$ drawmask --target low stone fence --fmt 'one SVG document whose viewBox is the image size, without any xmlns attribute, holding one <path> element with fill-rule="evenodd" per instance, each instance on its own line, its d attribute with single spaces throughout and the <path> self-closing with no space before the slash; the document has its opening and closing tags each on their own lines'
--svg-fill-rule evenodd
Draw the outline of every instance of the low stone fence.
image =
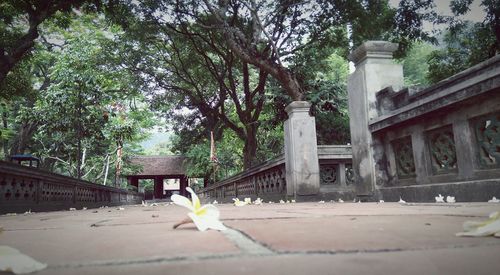
<svg viewBox="0 0 500 275">
<path fill-rule="evenodd" d="M 143 198 L 143 194 L 101 185 L 48 172 L 32 167 L 26 167 L 21 165 L 0 161 L 0 214 L 9 213 L 22 213 L 29 210 L 34 211 L 47 211 L 86 207 L 90 208 L 94 208 L 102 206 L 110 206 L 140 203 Z"/>
<path fill-rule="evenodd" d="M 401 88 L 403 78 L 401 65 L 390 62 L 392 52 L 395 48 L 390 43 L 378 42 L 367 42 L 351 55 L 357 64 L 356 72 L 351 75 L 350 99 L 351 131 L 355 180 L 359 183 L 358 194 L 371 195 L 387 201 L 397 201 L 401 195 L 406 201 L 434 201 L 434 197 L 439 193 L 456 197 L 457 201 L 485 201 L 494 196 L 500 197 L 500 54 L 426 89 Z"/>
<path fill-rule="evenodd" d="M 242 199 L 248 197 L 254 199 L 258 197 L 266 201 L 271 200 L 276 201 L 290 199 L 298 199 L 297 196 L 287 195 L 288 186 L 287 185 L 284 154 L 273 159 L 260 164 L 208 187 L 199 190 L 200 197 L 205 201 L 232 202 L 232 198 L 237 198 Z M 320 194 L 308 198 L 316 201 L 326 195 L 333 198 L 340 196 L 339 194 L 350 193 L 354 191 L 353 177 L 351 159 L 351 150 L 350 146 L 318 146 L 318 154 L 320 170 Z M 299 200 L 307 200 L 307 197 L 300 197 Z"/>
</svg>

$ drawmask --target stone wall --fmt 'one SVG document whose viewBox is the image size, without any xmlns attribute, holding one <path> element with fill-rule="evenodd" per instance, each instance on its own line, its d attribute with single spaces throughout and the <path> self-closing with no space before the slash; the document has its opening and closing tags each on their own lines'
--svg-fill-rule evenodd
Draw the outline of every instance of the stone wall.
<svg viewBox="0 0 500 275">
<path fill-rule="evenodd" d="M 32 167 L 26 167 L 21 165 L 0 161 L 0 214 L 9 213 L 23 213 L 30 210 L 34 212 L 45 211 L 62 210 L 72 208 L 94 208 L 102 206 L 109 206 L 140 203 L 143 198 L 143 194 L 96 184 L 48 172 Z"/>
<path fill-rule="evenodd" d="M 258 197 L 266 201 L 270 201 L 289 200 L 294 199 L 298 201 L 316 201 L 322 199 L 351 199 L 355 198 L 351 156 L 351 147 L 346 145 L 333 145 L 321 146 L 317 146 L 317 153 L 316 158 L 319 171 L 318 187 L 316 193 L 307 195 L 290 194 L 290 190 L 296 190 L 290 187 L 291 183 L 287 177 L 287 172 L 286 157 L 282 155 L 230 177 L 198 191 L 200 197 L 205 202 L 216 200 L 219 202 L 232 202 L 233 197 L 241 199 L 248 198 L 256 199 Z"/>
<path fill-rule="evenodd" d="M 355 75 L 366 74 L 367 67 L 358 61 L 356 71 L 352 76 L 349 91 L 351 119 L 351 128 L 355 179 L 359 181 L 358 195 L 372 195 L 374 199 L 399 200 L 400 196 L 409 201 L 432 201 L 438 193 L 455 196 L 458 201 L 485 201 L 494 196 L 500 197 L 500 55 L 488 60 L 424 90 L 401 88 L 402 78 L 395 81 L 395 86 L 385 82 L 384 87 L 372 79 L 361 79 Z M 383 51 L 385 42 L 367 42 L 358 52 L 358 60 L 364 54 L 364 62 L 380 63 L 380 57 L 374 58 L 365 52 L 375 51 L 376 46 Z M 392 63 L 397 73 L 385 71 L 392 68 L 377 66 L 371 68 L 378 77 L 400 74 L 400 65 Z M 374 98 L 374 102 L 354 102 L 353 98 L 361 95 L 367 98 Z M 389 53 L 393 50 L 386 46 L 384 62 L 390 62 Z M 374 87 L 381 88 L 375 92 L 365 87 Z"/>
</svg>

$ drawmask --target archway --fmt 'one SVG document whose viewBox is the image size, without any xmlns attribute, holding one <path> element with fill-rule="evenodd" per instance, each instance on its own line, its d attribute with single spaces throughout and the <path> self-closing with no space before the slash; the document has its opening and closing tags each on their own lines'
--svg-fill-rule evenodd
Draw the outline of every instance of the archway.
<svg viewBox="0 0 500 275">
<path fill-rule="evenodd" d="M 131 164 L 142 166 L 142 170 L 138 173 L 127 175 L 127 177 L 129 184 L 139 188 L 139 180 L 144 179 L 150 179 L 154 180 L 153 197 L 155 199 L 161 199 L 169 197 L 173 192 L 177 192 L 183 196 L 187 196 L 186 188 L 188 185 L 188 179 L 185 168 L 185 157 L 181 156 L 136 156 L 131 158 Z M 179 179 L 179 186 L 177 190 L 170 188 L 167 193 L 164 183 L 166 179 Z"/>
</svg>

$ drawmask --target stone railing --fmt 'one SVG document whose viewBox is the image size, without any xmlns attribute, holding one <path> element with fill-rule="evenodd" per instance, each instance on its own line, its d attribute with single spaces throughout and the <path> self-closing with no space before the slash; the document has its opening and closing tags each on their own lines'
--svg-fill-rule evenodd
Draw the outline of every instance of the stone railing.
<svg viewBox="0 0 500 275">
<path fill-rule="evenodd" d="M 244 171 L 210 186 L 199 190 L 200 197 L 206 201 L 232 202 L 232 198 L 238 198 L 242 199 L 248 197 L 254 199 L 258 197 L 265 200 L 298 199 L 294 196 L 287 195 L 287 184 L 284 154 L 280 156 Z M 325 193 L 343 192 L 353 190 L 353 184 L 351 158 L 351 150 L 350 146 L 332 146 L 318 146 L 318 154 L 320 170 L 320 193 L 310 199 L 318 199 Z"/>
<path fill-rule="evenodd" d="M 258 197 L 268 199 L 273 199 L 284 198 L 286 194 L 286 177 L 284 156 L 282 155 L 274 159 L 265 162 L 246 171 L 237 174 L 200 190 L 199 189 L 200 197 L 206 200 L 215 200 L 225 202 L 230 202 L 233 198 L 240 197 L 238 198 L 250 197 L 254 199 Z"/>
<path fill-rule="evenodd" d="M 354 191 L 354 183 L 352 167 L 352 151 L 350 145 L 318 145 L 318 156 L 320 168 L 320 193 L 324 194 L 326 193 L 340 191 Z"/>
<path fill-rule="evenodd" d="M 92 208 L 103 206 L 109 206 L 140 203 L 143 198 L 143 194 L 101 185 L 48 172 L 32 167 L 27 167 L 7 162 L 0 161 L 0 214 L 5 213 L 21 213 L 29 210 L 34 211 L 46 211 L 85 207 Z"/>
<path fill-rule="evenodd" d="M 355 51 L 351 57 L 356 64 L 356 71 L 350 76 L 349 93 L 353 160 L 357 194 L 377 196 L 387 201 L 399 200 L 400 196 L 409 201 L 433 201 L 435 196 L 439 193 L 456 197 L 458 201 L 485 201 L 500 194 L 500 54 L 425 89 L 402 88 L 403 78 L 402 66 L 392 62 L 392 52 L 398 46 L 387 42 L 372 41 L 366 43 Z"/>
</svg>

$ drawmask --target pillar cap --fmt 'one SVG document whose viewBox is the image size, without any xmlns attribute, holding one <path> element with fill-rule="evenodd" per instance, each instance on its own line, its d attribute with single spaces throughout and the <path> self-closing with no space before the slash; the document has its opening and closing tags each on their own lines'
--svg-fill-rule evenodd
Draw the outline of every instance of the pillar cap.
<svg viewBox="0 0 500 275">
<path fill-rule="evenodd" d="M 294 101 L 285 107 L 285 111 L 289 114 L 292 112 L 297 111 L 302 111 L 309 112 L 309 110 L 312 104 L 310 102 L 306 101 Z"/>
<path fill-rule="evenodd" d="M 366 41 L 352 52 L 348 57 L 349 61 L 353 61 L 356 65 L 368 58 L 385 59 L 392 59 L 394 53 L 398 48 L 398 44 L 385 41 Z"/>
</svg>

